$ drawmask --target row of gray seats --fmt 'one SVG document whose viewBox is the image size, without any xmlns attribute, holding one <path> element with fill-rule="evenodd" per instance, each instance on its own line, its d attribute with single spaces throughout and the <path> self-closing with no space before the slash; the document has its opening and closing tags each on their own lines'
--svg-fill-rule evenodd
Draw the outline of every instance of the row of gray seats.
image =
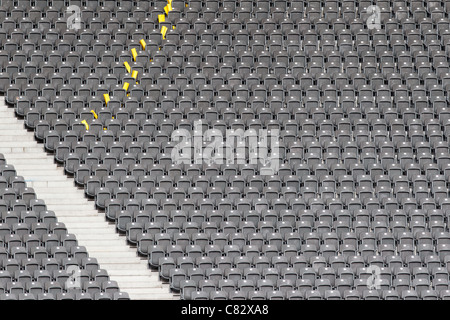
<svg viewBox="0 0 450 320">
<path fill-rule="evenodd" d="M 183 296 L 187 299 L 198 300 L 448 300 L 450 292 L 449 290 L 442 291 L 438 294 L 435 290 L 422 291 L 420 295 L 414 290 L 405 290 L 400 294 L 395 290 L 384 290 L 381 294 L 375 290 L 367 290 L 362 293 L 356 290 L 346 290 L 342 293 L 336 290 L 325 290 L 323 293 L 318 290 L 310 290 L 304 291 L 294 290 L 285 292 L 277 290 L 268 292 L 252 291 L 247 292 L 237 291 L 228 292 L 220 291 L 213 291 L 209 292 L 197 291 L 192 287 L 192 291 L 186 290 Z"/>
</svg>

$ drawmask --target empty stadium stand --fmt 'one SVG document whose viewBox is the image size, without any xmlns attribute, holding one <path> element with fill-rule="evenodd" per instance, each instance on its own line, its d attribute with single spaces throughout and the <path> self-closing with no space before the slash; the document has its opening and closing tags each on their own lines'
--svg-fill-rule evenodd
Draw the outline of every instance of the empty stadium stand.
<svg viewBox="0 0 450 320">
<path fill-rule="evenodd" d="M 0 300 L 60 300 L 73 299 L 80 300 L 93 299 L 97 300 L 128 299 L 128 294 L 120 291 L 116 281 L 110 281 L 107 271 L 102 269 L 95 257 L 91 257 L 84 246 L 80 246 L 74 234 L 70 233 L 65 224 L 59 221 L 54 211 L 48 210 L 45 202 L 38 198 L 33 188 L 27 187 L 27 183 L 22 176 L 17 175 L 15 168 L 6 162 L 4 155 L 0 153 L 0 192 L 1 196 L 0 205 L 1 218 L 0 229 Z"/>
<path fill-rule="evenodd" d="M 194 0 L 186 1 L 64 0 L 0 1 L 0 92 L 41 146 L 92 201 L 128 242 L 180 299 L 281 299 L 332 300 L 449 299 L 450 245 L 450 159 L 449 146 L 450 120 L 450 1 L 360 0 Z M 266 175 L 267 162 L 197 163 L 177 163 L 172 156 L 178 142 L 173 136 L 182 129 L 197 135 L 209 129 L 224 133 L 228 130 L 265 130 L 279 133 L 278 141 L 268 149 L 272 160 L 281 162 L 277 171 Z M 27 207 L 23 212 L 36 211 L 26 203 L 28 189 L 14 189 L 14 174 L 0 165 L 2 217 L 8 236 L 34 231 L 31 226 L 22 230 L 27 215 L 6 201 L 24 200 Z M 79 29 L 68 28 L 66 9 L 72 4 L 80 9 Z M 4 237 L 5 258 L 0 273 L 11 268 L 8 261 L 14 257 Z M 252 146 L 243 144 L 244 155 L 251 153 Z M 9 212 L 17 212 L 10 225 Z M 6 283 L 4 292 L 15 293 Z M 35 213 L 38 224 L 45 217 Z M 205 139 L 199 148 L 209 146 Z M 201 119 L 200 130 L 194 124 Z"/>
<path fill-rule="evenodd" d="M 49 156 L 34 138 L 34 132 L 25 130 L 23 121 L 16 118 L 14 110 L 5 105 L 2 97 L 0 103 L 0 152 L 4 154 L 8 164 L 14 163 L 14 169 L 20 180 L 26 182 L 26 186 L 34 192 L 41 202 L 45 202 L 46 211 L 54 212 L 56 217 L 76 239 L 79 246 L 91 256 L 95 257 L 101 268 L 107 272 L 111 281 L 115 281 L 121 291 L 126 292 L 130 299 L 173 299 L 173 294 L 169 293 L 168 285 L 161 283 L 158 279 L 158 272 L 148 269 L 146 259 L 137 257 L 135 249 L 129 247 L 126 243 L 126 237 L 115 233 L 115 224 L 105 221 L 104 213 L 98 212 L 95 207 L 94 201 L 88 201 L 84 196 L 83 188 L 79 189 L 74 186 L 73 178 L 64 175 L 64 168 L 54 163 L 53 156 Z M 1 210 L 8 209 L 14 211 L 11 205 Z M 15 211 L 19 211 L 24 207 L 17 207 Z M 31 234 L 40 232 L 32 229 Z M 12 235 L 16 232 L 11 229 Z M 28 205 L 27 210 L 32 211 Z M 64 269 L 63 264 L 59 267 Z M 34 257 L 30 253 L 30 258 Z"/>
</svg>

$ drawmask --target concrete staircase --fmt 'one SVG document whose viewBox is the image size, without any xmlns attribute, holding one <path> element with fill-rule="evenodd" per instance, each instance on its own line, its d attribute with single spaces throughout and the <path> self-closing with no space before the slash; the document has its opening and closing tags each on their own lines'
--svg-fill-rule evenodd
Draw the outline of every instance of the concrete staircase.
<svg viewBox="0 0 450 320">
<path fill-rule="evenodd" d="M 18 174 L 24 177 L 28 186 L 34 188 L 38 199 L 44 199 L 48 209 L 55 212 L 59 222 L 63 222 L 71 233 L 76 235 L 79 245 L 85 246 L 90 256 L 96 258 L 102 269 L 106 269 L 111 279 L 117 281 L 121 290 L 128 293 L 131 299 L 160 299 L 169 300 L 179 298 L 168 291 L 170 286 L 161 282 L 157 272 L 152 271 L 148 268 L 147 259 L 139 257 L 135 248 L 131 248 L 126 241 L 126 237 L 117 233 L 114 224 L 106 220 L 104 213 L 98 212 L 93 201 L 86 198 L 83 191 L 76 187 L 72 178 L 66 176 L 62 167 L 58 167 L 55 163 L 53 154 L 47 154 L 42 144 L 38 144 L 34 137 L 34 133 L 26 130 L 23 121 L 17 119 L 13 108 L 8 108 L 3 97 L 0 96 L 0 153 L 3 153 L 8 163 L 14 166 Z"/>
</svg>

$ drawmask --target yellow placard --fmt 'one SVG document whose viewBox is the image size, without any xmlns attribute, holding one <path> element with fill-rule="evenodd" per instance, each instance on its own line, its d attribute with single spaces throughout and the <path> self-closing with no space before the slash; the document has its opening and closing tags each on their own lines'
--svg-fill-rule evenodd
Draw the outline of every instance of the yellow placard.
<svg viewBox="0 0 450 320">
<path fill-rule="evenodd" d="M 136 58 L 138 54 L 137 55 L 137 50 L 134 48 L 132 48 L 131 51 L 133 58 L 134 61 L 136 61 Z"/>
<path fill-rule="evenodd" d="M 163 39 L 166 39 L 166 35 L 167 31 L 168 28 L 165 26 L 164 25 L 161 29 L 161 33 L 163 37 Z"/>
<path fill-rule="evenodd" d="M 167 16 L 169 12 L 173 10 L 172 6 L 170 3 L 168 4 L 164 7 L 164 9 L 166 13 Z"/>
<path fill-rule="evenodd" d="M 172 29 L 175 30 L 176 28 L 176 26 L 172 26 Z"/>
<path fill-rule="evenodd" d="M 138 71 L 134 70 L 133 69 L 132 76 L 134 79 L 137 79 Z"/>
<path fill-rule="evenodd" d="M 129 85 L 128 81 L 127 83 L 126 81 L 123 86 L 123 89 L 127 91 L 128 91 Z"/>
<path fill-rule="evenodd" d="M 143 50 L 145 50 L 146 46 L 146 43 L 144 39 L 141 39 L 140 42 L 141 45 Z"/>
<path fill-rule="evenodd" d="M 126 68 L 126 69 L 128 73 L 131 73 L 131 68 L 129 64 L 127 64 L 129 63 L 125 61 L 124 63 L 123 63 Z"/>
<path fill-rule="evenodd" d="M 168 4 L 172 4 L 172 0 L 167 0 Z"/>
<path fill-rule="evenodd" d="M 89 130 L 89 126 L 86 120 L 84 120 L 80 122 L 85 125 L 86 130 Z"/>
<path fill-rule="evenodd" d="M 98 119 L 98 116 L 94 110 L 89 111 L 93 114 L 95 119 Z"/>
<path fill-rule="evenodd" d="M 107 105 L 110 100 L 110 98 L 109 94 L 104 94 L 104 96 L 103 94 L 104 98 L 106 105 Z"/>
<path fill-rule="evenodd" d="M 158 21 L 159 23 L 164 22 L 165 22 L 165 15 L 163 14 L 159 14 L 158 17 Z"/>
</svg>

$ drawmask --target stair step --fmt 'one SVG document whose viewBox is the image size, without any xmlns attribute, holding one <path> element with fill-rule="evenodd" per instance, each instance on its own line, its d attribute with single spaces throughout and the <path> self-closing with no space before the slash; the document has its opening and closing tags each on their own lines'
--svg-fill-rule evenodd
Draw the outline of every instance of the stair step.
<svg viewBox="0 0 450 320">
<path fill-rule="evenodd" d="M 127 291 L 131 297 L 131 291 L 135 299 L 140 300 L 175 300 L 174 296 L 172 294 L 168 293 L 166 294 L 156 293 L 152 291 L 151 292 L 147 292 L 144 290 L 140 291 L 136 290 L 132 290 L 132 292 L 130 289 Z"/>
<path fill-rule="evenodd" d="M 80 239 L 87 240 L 96 240 L 101 239 L 106 240 L 115 241 L 119 240 L 123 242 L 122 240 L 118 238 L 111 235 L 112 233 L 116 233 L 114 229 L 94 229 L 86 230 L 82 231 L 81 229 L 77 228 L 68 227 L 69 230 L 70 228 L 71 233 L 73 233 L 77 234 L 80 238 Z M 95 232 L 95 235 L 92 234 L 92 232 Z"/>
<path fill-rule="evenodd" d="M 15 140 L 5 141 L 2 140 L 2 147 L 9 147 L 13 148 L 14 147 L 18 147 L 18 142 L 17 144 L 18 138 L 17 136 Z M 31 148 L 36 147 L 36 142 L 31 140 L 27 141 L 21 141 L 20 143 L 20 147 L 23 148 Z M 42 153 L 42 150 L 41 151 Z"/>
<path fill-rule="evenodd" d="M 59 180 L 57 181 L 30 181 L 28 182 L 30 186 L 37 187 L 61 188 L 70 186 L 71 184 L 73 187 L 73 183 L 71 183 L 68 181 Z"/>
<path fill-rule="evenodd" d="M 88 218 L 96 218 L 96 220 L 88 220 L 85 225 L 83 225 L 84 221 L 81 224 L 80 222 L 66 221 L 66 218 L 73 218 L 73 216 L 71 217 L 65 217 L 64 219 L 66 224 L 70 226 L 72 228 L 81 231 L 81 230 L 85 230 L 86 231 L 80 233 L 93 233 L 95 229 L 96 230 L 103 231 L 103 230 L 107 230 L 120 237 L 121 235 L 115 232 L 115 225 L 110 225 L 107 221 L 103 220 L 101 216 L 97 216 L 91 215 L 92 216 L 83 217 L 82 221 Z M 78 220 L 80 220 L 79 217 Z"/>
<path fill-rule="evenodd" d="M 63 174 L 66 179 L 71 178 L 68 180 L 73 180 L 73 178 L 71 177 L 67 177 L 63 168 L 59 168 L 55 163 L 43 163 L 41 159 L 39 159 L 35 167 L 30 167 L 29 165 L 25 164 L 17 164 L 16 166 L 22 170 L 32 172 L 38 168 L 39 168 L 39 175 L 43 175 L 42 171 L 43 172 L 53 172 L 52 176 L 53 175 Z M 35 161 L 31 158 L 28 158 L 27 161 L 30 162 Z"/>
<path fill-rule="evenodd" d="M 78 233 L 79 229 L 74 228 L 74 229 L 70 228 L 70 232 L 77 234 L 78 239 L 83 239 L 83 241 L 89 241 L 106 240 L 110 241 L 111 245 L 112 246 L 108 246 L 111 248 L 115 241 L 119 241 L 122 242 L 122 240 L 118 238 L 117 234 L 111 232 L 107 233 L 102 233 L 100 234 L 96 232 L 94 235 L 92 232 L 86 232 Z M 110 251 L 114 251 L 112 250 L 110 249 Z"/>
<path fill-rule="evenodd" d="M 89 223 L 89 225 L 95 224 L 102 225 L 106 222 L 104 215 L 97 215 L 99 216 L 95 216 L 83 218 L 83 223 Z M 65 220 L 68 223 L 76 223 L 80 222 L 80 219 L 78 217 L 72 216 L 74 217 L 66 217 Z M 114 227 L 114 224 L 107 224 L 109 225 Z M 96 211 L 92 211 L 94 212 L 98 214 L 98 212 Z"/>
<path fill-rule="evenodd" d="M 142 271 L 138 270 L 130 270 L 114 269 L 110 269 L 112 270 L 108 270 L 108 273 L 115 276 L 115 278 L 120 278 L 120 276 L 129 276 L 130 278 L 133 276 L 140 276 L 142 275 Z M 148 269 L 147 277 L 158 277 L 158 274 L 149 270 Z"/>
<path fill-rule="evenodd" d="M 80 218 L 77 218 L 73 220 L 67 220 L 71 217 L 65 218 L 66 224 L 70 225 L 72 229 L 79 229 L 79 230 L 83 229 L 89 232 L 92 232 L 92 229 L 105 230 L 115 230 L 115 225 L 113 225 L 105 224 L 105 220 L 100 216 L 97 216 L 93 217 L 89 217 L 83 218 L 83 222 L 81 223 L 79 222 Z M 84 223 L 89 222 L 88 226 Z"/>
<path fill-rule="evenodd" d="M 9 121 L 11 121 L 7 118 L 5 118 L 8 114 L 4 112 L 2 113 L 0 113 L 0 124 L 9 124 Z"/>
<path fill-rule="evenodd" d="M 114 259 L 117 261 L 124 258 L 134 258 L 136 257 L 136 253 L 135 251 L 133 255 L 133 252 L 118 252 L 113 251 L 109 252 L 96 252 L 95 255 L 96 258 L 105 258 Z"/>
<path fill-rule="evenodd" d="M 80 196 L 76 193 L 75 194 L 67 193 L 40 193 L 40 197 L 45 199 L 47 198 L 51 198 L 56 201 L 59 200 L 64 200 L 69 201 L 72 199 L 79 199 Z"/>
<path fill-rule="evenodd" d="M 94 244 L 95 245 L 89 246 L 89 252 L 105 252 L 105 247 L 101 246 L 98 246 Z M 131 252 L 136 253 L 136 249 L 132 248 L 131 248 L 128 246 L 123 246 L 119 248 L 117 248 L 116 252 Z M 138 257 L 136 256 L 137 259 L 145 262 L 147 259 L 142 260 L 144 259 L 142 257 Z M 150 270 L 149 268 L 148 270 Z"/>
<path fill-rule="evenodd" d="M 102 265 L 108 265 L 115 264 L 113 265 L 121 264 L 124 259 L 126 258 L 130 258 L 134 259 L 136 256 L 137 255 L 129 256 L 131 255 L 127 255 L 123 257 L 108 257 L 96 255 L 95 257 L 98 259 L 101 258 L 102 262 Z M 129 265 L 132 266 L 132 264 Z"/>
<path fill-rule="evenodd" d="M 25 147 L 9 146 L 1 144 L 0 149 L 0 153 L 41 153 L 42 151 L 42 149 L 30 147 Z"/>
<path fill-rule="evenodd" d="M 23 176 L 25 176 L 26 175 L 29 180 L 40 181 L 47 181 L 45 180 L 52 181 L 67 181 L 67 179 L 62 179 L 60 175 L 57 174 L 57 172 L 50 170 L 42 170 L 39 172 L 37 172 L 33 170 L 24 169 L 20 168 L 15 171 Z"/>
<path fill-rule="evenodd" d="M 39 172 L 36 172 L 36 175 L 40 176 L 44 175 L 43 172 L 47 173 L 49 172 L 53 172 L 52 176 L 59 176 L 54 174 L 56 173 L 62 173 L 67 180 L 69 178 L 66 176 L 64 171 L 59 172 L 59 171 L 55 163 L 52 162 L 52 159 L 39 159 L 35 162 L 33 158 L 23 158 L 22 160 L 18 160 L 14 165 L 18 170 L 30 172 L 30 174 L 35 170 L 38 168 Z M 29 162 L 33 162 L 37 163 L 36 164 L 34 168 L 29 166 Z M 73 180 L 72 176 L 69 180 Z M 13 162 L 13 160 L 10 161 Z"/>
<path fill-rule="evenodd" d="M 31 174 L 27 174 L 26 180 L 32 182 L 49 182 L 53 183 L 53 182 L 57 183 L 62 182 L 69 183 L 68 179 L 64 176 L 57 176 L 59 175 L 52 176 L 47 176 L 44 174 L 41 175 L 35 172 Z M 21 170 L 17 172 L 19 173 L 17 174 L 24 174 L 27 172 L 22 172 L 22 170 Z"/>
<path fill-rule="evenodd" d="M 51 155 L 48 154 L 43 151 L 42 147 L 38 147 L 40 146 L 38 144 L 36 148 L 40 148 L 41 153 L 37 153 L 32 155 L 20 153 L 11 153 L 9 154 L 12 160 L 13 159 L 21 159 L 25 157 L 34 159 L 38 160 L 43 159 L 47 159 L 49 158 L 53 160 L 53 156 L 52 158 Z"/>
<path fill-rule="evenodd" d="M 125 282 L 121 282 L 123 283 L 123 287 L 136 288 L 145 288 L 149 285 L 145 282 L 142 282 L 138 280 L 139 281 L 132 281 L 134 282 L 129 281 Z M 158 288 L 162 288 L 162 284 L 161 286 Z"/>
<path fill-rule="evenodd" d="M 16 117 L 16 119 L 11 119 L 10 123 L 8 123 L 8 127 L 7 127 L 4 129 L 3 130 L 15 129 L 16 127 L 21 129 L 22 130 L 27 130 L 24 132 L 27 132 L 28 131 L 25 126 L 23 121 L 19 121 Z M 4 117 L 9 117 L 9 114 L 4 112 L 0 112 L 0 116 L 3 118 Z"/>
<path fill-rule="evenodd" d="M 102 264 L 102 268 L 103 267 L 107 270 L 126 270 L 133 269 L 134 266 L 137 269 L 143 267 L 144 265 L 133 263 L 135 264 L 126 264 L 128 263 L 120 264 L 114 263 L 112 264 Z"/>
<path fill-rule="evenodd" d="M 81 240 L 79 241 L 82 241 L 84 246 L 99 245 L 103 245 L 105 249 L 114 245 L 125 245 L 125 242 L 119 239 L 113 239 L 115 240 L 107 239 L 103 240 L 99 239 L 88 239 L 84 237 L 82 236 L 84 235 L 80 235 L 76 237 Z M 129 262 L 125 262 L 123 263 L 127 263 Z"/>
<path fill-rule="evenodd" d="M 82 218 L 87 217 L 97 216 L 99 214 L 87 213 L 81 213 L 77 215 L 78 218 Z M 64 218 L 67 217 L 73 217 L 76 215 L 72 214 L 67 214 L 58 210 L 57 209 L 58 213 L 58 217 Z M 52 210 L 55 209 L 53 208 L 49 209 Z"/>
<path fill-rule="evenodd" d="M 26 158 L 14 158 L 8 157 L 8 160 L 12 162 L 10 163 L 14 163 L 15 168 L 16 166 L 25 165 L 29 163 L 30 159 Z M 38 163 L 42 163 L 44 165 L 51 165 L 54 163 L 53 159 L 49 158 L 41 158 L 37 159 L 33 159 L 34 161 Z"/>
<path fill-rule="evenodd" d="M 49 201 L 48 203 L 46 200 L 47 207 L 50 210 L 52 210 L 56 212 L 59 212 L 59 216 L 63 217 L 64 216 L 76 216 L 80 217 L 89 216 L 96 216 L 100 215 L 98 213 L 90 212 L 92 208 L 91 206 L 86 206 L 88 207 L 83 208 L 83 206 L 78 206 L 76 207 L 80 210 L 76 213 L 72 213 L 68 214 L 63 210 L 66 210 L 68 207 L 73 210 L 73 206 L 63 207 L 59 205 L 56 204 L 56 205 Z"/>
<path fill-rule="evenodd" d="M 2 138 L 2 144 L 5 142 L 14 142 L 20 137 L 14 135 L 6 134 L 5 131 L 0 130 L 0 135 Z M 20 139 L 23 141 L 27 141 L 33 142 L 34 145 L 35 143 L 35 141 L 33 137 L 27 136 L 21 136 Z"/>
</svg>

